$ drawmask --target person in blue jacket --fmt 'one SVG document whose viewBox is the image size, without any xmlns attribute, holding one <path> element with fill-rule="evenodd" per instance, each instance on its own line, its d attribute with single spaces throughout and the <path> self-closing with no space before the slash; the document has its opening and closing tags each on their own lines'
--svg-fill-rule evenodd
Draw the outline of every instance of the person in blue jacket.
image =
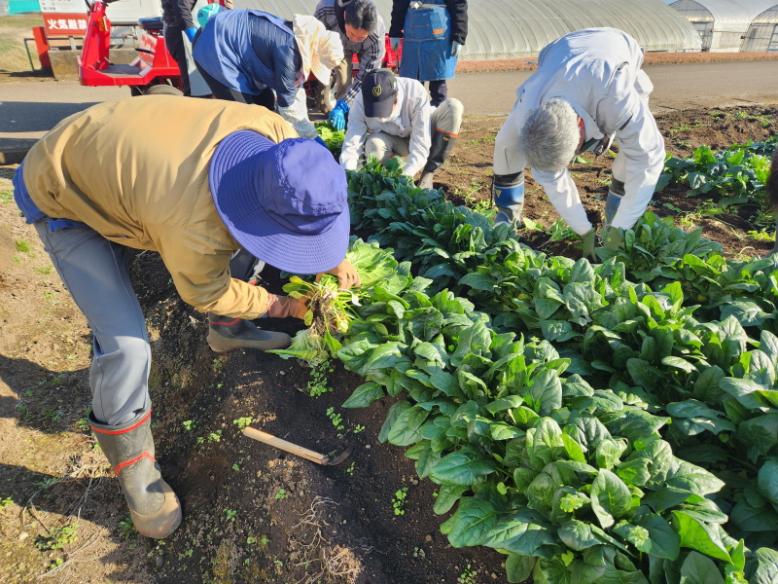
<svg viewBox="0 0 778 584">
<path fill-rule="evenodd" d="M 461 47 L 465 45 L 468 29 L 467 0 L 425 0 L 424 2 L 407 0 L 393 0 L 390 35 L 393 51 L 398 49 L 401 37 L 404 38 L 400 72 L 400 76 L 416 79 L 422 82 L 429 81 L 431 103 L 435 108 L 447 98 L 447 87 L 446 80 L 454 77 L 458 57 Z"/>
<path fill-rule="evenodd" d="M 292 21 L 286 21 L 279 17 L 260 10 L 229 10 L 213 12 L 195 36 L 193 55 L 196 65 L 217 98 L 261 105 L 275 110 L 293 126 L 301 137 L 317 138 L 316 129 L 308 118 L 305 93 L 303 84 L 310 72 L 322 83 L 329 86 L 331 70 L 343 60 L 344 52 L 339 33 L 325 30 L 324 25 L 313 16 L 295 15 Z"/>
</svg>

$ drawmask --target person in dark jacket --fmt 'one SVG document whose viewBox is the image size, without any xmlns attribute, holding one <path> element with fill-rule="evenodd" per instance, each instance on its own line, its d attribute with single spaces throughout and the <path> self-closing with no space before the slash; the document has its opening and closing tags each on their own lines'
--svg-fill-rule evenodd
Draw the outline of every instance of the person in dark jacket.
<svg viewBox="0 0 778 584">
<path fill-rule="evenodd" d="M 314 16 L 323 23 L 327 30 L 334 31 L 340 35 L 344 50 L 345 58 L 333 72 L 333 88 L 318 83 L 315 89 L 319 106 L 323 112 L 328 114 L 329 123 L 337 130 L 345 129 L 347 115 L 351 105 L 360 90 L 362 80 L 367 72 L 380 68 L 385 54 L 385 24 L 372 0 L 320 0 L 315 9 Z M 352 58 L 354 54 L 359 58 L 359 69 L 356 75 L 352 75 Z"/>
<path fill-rule="evenodd" d="M 409 0 L 393 0 L 390 34 L 393 50 L 397 50 L 401 37 L 405 37 L 399 75 L 416 79 L 423 82 L 428 80 L 432 105 L 436 107 L 447 98 L 447 87 L 446 80 L 454 77 L 458 56 L 461 48 L 466 42 L 468 25 L 467 0 L 427 0 L 423 3 Z"/>
<path fill-rule="evenodd" d="M 183 37 L 184 33 L 192 41 L 197 30 L 194 21 L 192 11 L 197 0 L 162 0 L 163 18 L 163 33 L 168 50 L 179 66 L 185 96 L 190 95 L 191 91 L 186 53 Z"/>
<path fill-rule="evenodd" d="M 295 128 L 301 137 L 316 138 L 317 133 L 308 116 L 303 83 L 311 72 L 320 82 L 329 85 L 331 70 L 343 60 L 343 47 L 338 33 L 329 31 L 313 16 L 295 15 L 292 21 L 286 21 L 277 16 L 258 10 L 229 10 L 216 12 L 201 28 L 194 43 L 193 55 L 196 65 L 217 98 L 257 104 L 274 109 Z"/>
</svg>

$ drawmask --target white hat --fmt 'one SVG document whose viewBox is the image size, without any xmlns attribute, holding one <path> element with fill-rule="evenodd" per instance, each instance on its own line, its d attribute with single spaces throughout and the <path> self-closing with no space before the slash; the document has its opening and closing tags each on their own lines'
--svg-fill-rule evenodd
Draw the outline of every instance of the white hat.
<svg viewBox="0 0 778 584">
<path fill-rule="evenodd" d="M 303 15 L 293 15 L 293 28 L 296 42 L 302 58 L 302 72 L 306 79 L 311 72 L 322 84 L 329 85 L 331 72 L 344 58 L 344 52 L 339 33 L 327 31 L 322 23 L 313 16 Z"/>
</svg>

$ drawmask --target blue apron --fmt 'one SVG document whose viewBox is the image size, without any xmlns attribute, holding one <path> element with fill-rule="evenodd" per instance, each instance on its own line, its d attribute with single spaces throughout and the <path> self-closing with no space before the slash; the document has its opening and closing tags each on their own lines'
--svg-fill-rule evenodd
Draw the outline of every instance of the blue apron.
<svg viewBox="0 0 778 584">
<path fill-rule="evenodd" d="M 404 37 L 400 76 L 414 78 L 420 81 L 433 81 L 449 79 L 454 77 L 457 61 L 457 57 L 451 55 L 451 30 L 450 15 L 444 0 L 429 0 L 417 8 L 409 7 L 404 24 Z"/>
</svg>

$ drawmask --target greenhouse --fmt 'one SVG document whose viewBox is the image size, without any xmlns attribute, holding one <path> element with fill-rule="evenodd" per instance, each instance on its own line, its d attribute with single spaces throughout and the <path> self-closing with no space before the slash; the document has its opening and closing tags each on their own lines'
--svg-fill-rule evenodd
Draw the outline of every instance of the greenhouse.
<svg viewBox="0 0 778 584">
<path fill-rule="evenodd" d="M 683 52 L 700 50 L 700 38 L 687 20 L 659 0 L 559 0 L 552 2 L 537 0 L 477 0 L 469 4 L 469 37 L 462 55 L 465 60 L 489 60 L 512 59 L 535 55 L 549 42 L 570 31 L 597 26 L 609 26 L 619 28 L 632 34 L 647 51 Z M 259 8 L 287 17 L 295 13 L 311 12 L 311 0 L 237 0 L 236 5 L 241 8 Z M 388 28 L 391 14 L 392 0 L 375 0 Z"/>
<path fill-rule="evenodd" d="M 721 52 L 752 51 L 766 51 L 772 45 L 774 50 L 778 49 L 778 39 L 773 40 L 773 35 L 778 15 L 778 3 L 774 0 L 679 0 L 668 5 L 687 18 L 700 35 L 703 51 Z"/>
</svg>

